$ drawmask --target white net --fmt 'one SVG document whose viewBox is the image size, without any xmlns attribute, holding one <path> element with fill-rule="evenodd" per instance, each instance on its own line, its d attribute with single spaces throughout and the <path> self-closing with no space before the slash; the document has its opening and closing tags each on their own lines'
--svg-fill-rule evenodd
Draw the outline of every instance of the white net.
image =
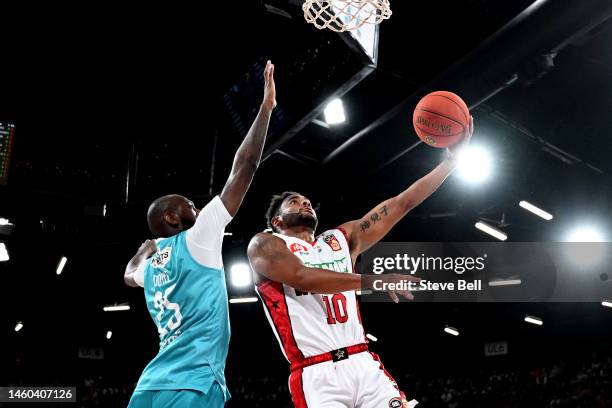
<svg viewBox="0 0 612 408">
<path fill-rule="evenodd" d="M 360 28 L 365 24 L 378 24 L 382 21 L 389 18 L 392 13 L 390 7 L 389 0 L 305 0 L 302 7 L 306 21 L 314 25 L 319 29 L 323 29 L 327 28 L 337 32 L 352 31 Z"/>
</svg>

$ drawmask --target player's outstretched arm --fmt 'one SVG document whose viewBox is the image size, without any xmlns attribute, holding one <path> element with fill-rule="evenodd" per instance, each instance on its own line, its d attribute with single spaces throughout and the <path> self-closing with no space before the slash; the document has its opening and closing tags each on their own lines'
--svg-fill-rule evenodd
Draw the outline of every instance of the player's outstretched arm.
<svg viewBox="0 0 612 408">
<path fill-rule="evenodd" d="M 221 200 L 231 216 L 235 216 L 248 190 L 260 162 L 270 119 L 272 111 L 276 105 L 276 93 L 274 79 L 274 65 L 268 60 L 264 73 L 265 84 L 263 101 L 260 110 L 247 135 L 238 149 L 234 158 L 232 169 L 220 196 Z"/>
<path fill-rule="evenodd" d="M 409 211 L 417 206 L 436 191 L 456 166 L 455 154 L 457 149 L 468 143 L 473 132 L 473 120 L 471 120 L 469 128 L 463 142 L 458 146 L 448 150 L 448 157 L 432 171 L 414 183 L 400 194 L 379 204 L 360 219 L 347 222 L 341 226 L 349 235 L 351 251 L 351 255 L 353 259 L 383 238 L 399 220 L 403 218 Z"/>
<path fill-rule="evenodd" d="M 124 275 L 124 280 L 127 285 L 133 287 L 139 287 L 139 286 L 135 279 L 135 275 L 137 271 L 139 266 L 148 258 L 157 251 L 157 246 L 155 240 L 146 240 L 139 248 L 135 255 L 129 262 L 126 267 Z"/>
<path fill-rule="evenodd" d="M 398 282 L 402 280 L 417 281 L 421 279 L 407 275 L 389 274 L 378 276 L 364 275 L 336 272 L 324 269 L 307 267 L 302 261 L 288 250 L 283 240 L 271 234 L 259 233 L 250 241 L 247 253 L 253 271 L 273 281 L 279 282 L 301 291 L 323 294 L 332 294 L 365 288 L 374 288 L 374 280 L 381 280 L 387 282 Z M 405 291 L 395 291 L 407 298 L 412 300 L 412 295 Z M 393 300 L 397 302 L 398 298 L 393 291 L 388 291 Z"/>
</svg>

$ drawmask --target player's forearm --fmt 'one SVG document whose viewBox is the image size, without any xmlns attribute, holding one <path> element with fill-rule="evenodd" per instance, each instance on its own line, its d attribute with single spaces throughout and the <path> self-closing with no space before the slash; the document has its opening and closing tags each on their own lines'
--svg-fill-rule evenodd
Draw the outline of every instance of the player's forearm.
<svg viewBox="0 0 612 408">
<path fill-rule="evenodd" d="M 145 253 L 141 253 L 139 252 L 131 258 L 126 267 L 126 275 L 129 271 L 133 271 L 136 270 L 141 263 L 145 261 L 148 257 L 149 256 Z"/>
<path fill-rule="evenodd" d="M 138 286 L 134 280 L 133 275 L 137 270 L 139 265 L 147 259 L 147 255 L 143 253 L 137 253 L 128 263 L 125 270 L 124 275 L 124 279 L 125 283 L 129 286 L 136 287 Z"/>
<path fill-rule="evenodd" d="M 426 199 L 437 190 L 454 169 L 456 165 L 454 161 L 450 159 L 446 159 L 433 170 L 429 173 L 414 183 L 407 189 L 396 197 L 398 203 L 406 212 L 422 203 Z"/>
<path fill-rule="evenodd" d="M 293 282 L 289 285 L 297 289 L 306 292 L 310 292 L 324 294 L 333 294 L 346 291 L 357 290 L 361 288 L 361 275 L 357 274 L 336 272 L 318 268 L 303 267 L 298 270 L 294 277 Z"/>
<path fill-rule="evenodd" d="M 270 107 L 264 104 L 261 107 L 257 116 L 245 138 L 238 149 L 235 156 L 233 164 L 233 173 L 239 173 L 245 169 L 249 170 L 247 175 L 253 176 L 255 171 L 259 165 L 262 154 L 272 110 Z"/>
</svg>

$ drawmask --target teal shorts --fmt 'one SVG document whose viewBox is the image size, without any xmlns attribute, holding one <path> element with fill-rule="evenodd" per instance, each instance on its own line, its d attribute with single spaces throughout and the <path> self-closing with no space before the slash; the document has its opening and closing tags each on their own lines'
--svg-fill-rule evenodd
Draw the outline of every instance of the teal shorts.
<svg viewBox="0 0 612 408">
<path fill-rule="evenodd" d="M 222 408 L 225 404 L 223 392 L 218 383 L 215 382 L 206 394 L 195 390 L 170 390 L 148 391 L 135 391 L 132 396 L 129 403 L 128 408 Z"/>
</svg>

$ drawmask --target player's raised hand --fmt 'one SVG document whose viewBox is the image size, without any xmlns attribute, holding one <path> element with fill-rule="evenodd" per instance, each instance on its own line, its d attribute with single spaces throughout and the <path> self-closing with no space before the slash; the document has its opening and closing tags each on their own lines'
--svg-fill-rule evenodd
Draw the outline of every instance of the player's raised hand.
<svg viewBox="0 0 612 408">
<path fill-rule="evenodd" d="M 266 109 L 272 110 L 277 106 L 276 97 L 276 93 L 274 77 L 274 65 L 268 59 L 264 73 L 265 86 L 264 91 L 264 96 L 262 104 Z"/>
<path fill-rule="evenodd" d="M 145 257 L 149 257 L 153 254 L 158 250 L 155 240 L 145 240 L 141 245 L 138 250 L 138 254 L 141 254 L 147 256 Z"/>
<path fill-rule="evenodd" d="M 462 149 L 469 144 L 474 131 L 474 125 L 473 116 L 470 116 L 470 119 L 468 127 L 465 132 L 464 138 L 460 142 L 453 146 L 446 149 L 448 157 L 452 159 L 456 159 L 458 153 Z"/>
</svg>

